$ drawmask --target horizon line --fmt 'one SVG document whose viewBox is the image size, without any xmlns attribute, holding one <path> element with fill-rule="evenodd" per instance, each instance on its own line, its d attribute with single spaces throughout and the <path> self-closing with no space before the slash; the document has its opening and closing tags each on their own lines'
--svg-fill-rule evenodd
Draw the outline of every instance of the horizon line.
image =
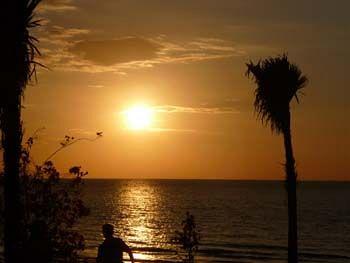
<svg viewBox="0 0 350 263">
<path fill-rule="evenodd" d="M 96 177 L 89 178 L 85 177 L 84 180 L 159 180 L 170 181 L 174 180 L 193 181 L 241 181 L 264 182 L 262 181 L 271 182 L 284 182 L 287 180 L 283 179 L 250 179 L 218 178 L 155 178 L 141 178 L 119 177 L 114 177 L 116 178 L 108 177 L 104 177 L 100 178 Z M 335 182 L 339 183 L 343 182 L 346 183 L 350 183 L 350 179 L 348 180 L 343 179 L 341 180 L 333 179 L 335 180 L 323 179 L 301 179 L 303 180 L 298 180 L 298 182 L 320 182 L 327 183 L 327 182 L 331 183 Z M 69 178 L 63 178 L 66 179 L 71 179 Z"/>
</svg>

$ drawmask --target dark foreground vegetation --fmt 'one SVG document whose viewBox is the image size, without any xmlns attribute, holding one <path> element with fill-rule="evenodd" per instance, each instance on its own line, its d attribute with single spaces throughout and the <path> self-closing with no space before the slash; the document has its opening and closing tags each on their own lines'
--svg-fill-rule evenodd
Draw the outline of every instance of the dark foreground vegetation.
<svg viewBox="0 0 350 263">
<path fill-rule="evenodd" d="M 30 152 L 34 141 L 32 136 L 22 149 L 20 160 L 20 190 L 19 194 L 24 213 L 22 223 L 22 230 L 19 242 L 19 251 L 23 253 L 17 253 L 17 260 L 22 260 L 31 256 L 35 257 L 29 249 L 32 245 L 32 241 L 38 243 L 47 248 L 48 258 L 64 260 L 66 262 L 74 262 L 78 260 L 78 252 L 84 249 L 84 237 L 73 228 L 79 218 L 89 215 L 89 210 L 85 205 L 82 199 L 81 192 L 81 188 L 83 184 L 83 177 L 88 173 L 83 171 L 79 166 L 72 167 L 69 171 L 68 179 L 63 179 L 60 173 L 55 167 L 52 161 L 47 161 L 42 165 L 35 165 L 31 158 Z M 1 213 L 4 213 L 3 199 L 2 197 L 1 208 Z M 1 175 L 1 179 L 2 187 L 4 180 L 3 175 Z"/>
</svg>

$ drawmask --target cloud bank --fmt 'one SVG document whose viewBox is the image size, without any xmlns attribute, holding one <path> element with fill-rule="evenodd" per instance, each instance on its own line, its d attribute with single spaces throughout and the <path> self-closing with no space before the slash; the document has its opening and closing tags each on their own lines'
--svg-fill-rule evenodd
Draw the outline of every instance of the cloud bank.
<svg viewBox="0 0 350 263">
<path fill-rule="evenodd" d="M 46 26 L 49 28 L 41 29 L 39 38 L 41 39 L 41 48 L 43 55 L 42 62 L 49 67 L 56 70 L 65 71 L 74 71 L 94 73 L 103 72 L 111 72 L 125 74 L 128 70 L 153 67 L 160 64 L 179 63 L 191 63 L 203 61 L 228 58 L 245 54 L 242 50 L 238 49 L 232 42 L 213 38 L 195 38 L 188 41 L 174 41 L 163 35 L 154 37 L 128 36 L 113 39 L 93 40 L 93 32 L 87 29 L 79 28 L 66 28 L 58 26 Z"/>
<path fill-rule="evenodd" d="M 94 64 L 105 66 L 109 66 L 122 63 L 126 63 L 136 61 L 141 61 L 150 60 L 156 58 L 162 46 L 153 41 L 138 37 L 125 37 L 125 38 L 106 40 L 90 41 L 88 40 L 84 41 L 80 41 L 73 45 L 69 50 L 71 52 L 81 58 L 89 61 Z"/>
<path fill-rule="evenodd" d="M 73 4 L 73 0 L 45 0 L 39 5 L 38 10 L 41 13 L 43 13 L 51 11 L 56 12 L 60 12 L 76 10 L 78 8 Z"/>
<path fill-rule="evenodd" d="M 225 101 L 218 103 L 202 103 L 201 105 L 197 106 L 190 106 L 168 105 L 158 105 L 153 107 L 153 108 L 156 112 L 167 113 L 178 113 L 201 114 L 234 114 L 239 113 L 238 107 L 239 101 L 233 100 L 225 100 Z"/>
</svg>

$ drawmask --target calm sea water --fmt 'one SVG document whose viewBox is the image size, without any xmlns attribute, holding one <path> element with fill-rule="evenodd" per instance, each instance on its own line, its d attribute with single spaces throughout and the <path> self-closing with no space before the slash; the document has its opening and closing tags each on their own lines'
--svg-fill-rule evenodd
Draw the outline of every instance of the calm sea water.
<svg viewBox="0 0 350 263">
<path fill-rule="evenodd" d="M 135 251 L 136 259 L 145 262 L 178 262 L 177 249 L 171 242 L 175 230 L 180 228 L 181 221 L 187 210 L 195 215 L 201 234 L 201 243 L 198 254 L 197 262 L 286 262 L 287 226 L 286 194 L 283 182 L 174 180 L 87 180 L 84 191 L 86 201 L 91 210 L 91 215 L 83 220 L 78 227 L 84 234 L 87 242 L 86 256 L 95 257 L 98 244 L 103 240 L 100 231 L 102 224 L 108 222 L 115 225 L 117 234 L 125 240 Z M 299 229 L 301 262 L 350 262 L 350 183 L 326 183 L 307 182 L 299 184 Z"/>
</svg>

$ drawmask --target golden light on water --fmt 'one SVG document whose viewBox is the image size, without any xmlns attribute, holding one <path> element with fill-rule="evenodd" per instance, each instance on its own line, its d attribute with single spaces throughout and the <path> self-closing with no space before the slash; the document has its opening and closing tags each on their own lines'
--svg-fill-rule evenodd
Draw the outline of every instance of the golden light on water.
<svg viewBox="0 0 350 263">
<path fill-rule="evenodd" d="M 162 235 L 158 220 L 159 216 L 158 212 L 159 208 L 159 197 L 155 188 L 151 184 L 147 184 L 136 182 L 130 182 L 125 185 L 121 194 L 118 198 L 122 203 L 118 205 L 126 205 L 128 209 L 127 217 L 123 218 L 121 224 L 126 231 L 123 236 L 127 237 L 129 244 L 133 247 L 135 260 L 156 260 L 155 256 L 141 249 L 146 244 L 150 244 L 154 247 L 161 247 L 166 242 L 167 238 Z M 132 203 L 132 206 L 127 205 Z"/>
<path fill-rule="evenodd" d="M 154 112 L 152 108 L 146 105 L 145 105 L 139 104 L 141 105 L 136 105 L 129 108 L 123 111 L 122 114 L 123 114 L 126 127 L 131 130 L 146 130 L 150 128 L 152 124 L 154 116 Z"/>
</svg>

